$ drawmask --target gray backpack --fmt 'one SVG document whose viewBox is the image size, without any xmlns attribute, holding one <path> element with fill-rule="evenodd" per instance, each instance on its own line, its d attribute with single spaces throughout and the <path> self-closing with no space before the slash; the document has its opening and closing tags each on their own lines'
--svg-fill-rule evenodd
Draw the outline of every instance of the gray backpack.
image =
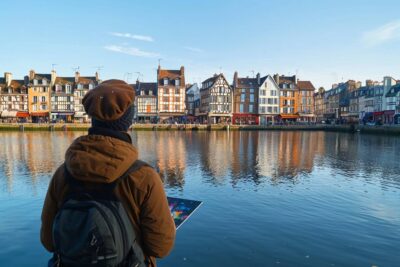
<svg viewBox="0 0 400 267">
<path fill-rule="evenodd" d="M 114 190 L 120 181 L 127 178 L 129 174 L 137 170 L 141 167 L 148 164 L 141 161 L 136 161 L 123 175 L 114 182 L 109 184 L 91 183 L 87 183 L 74 179 L 65 168 L 65 176 L 70 189 L 61 208 L 56 215 L 53 225 L 53 239 L 55 251 L 54 256 L 49 262 L 49 266 L 69 266 L 73 267 L 100 266 L 111 267 L 115 266 L 122 267 L 143 267 L 147 266 L 143 252 L 137 241 L 137 237 L 130 220 L 122 204 L 115 195 Z"/>
</svg>

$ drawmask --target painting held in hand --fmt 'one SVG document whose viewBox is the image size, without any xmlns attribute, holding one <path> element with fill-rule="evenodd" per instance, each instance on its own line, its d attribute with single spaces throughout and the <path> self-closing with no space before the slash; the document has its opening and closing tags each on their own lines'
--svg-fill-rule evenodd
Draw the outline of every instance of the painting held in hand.
<svg viewBox="0 0 400 267">
<path fill-rule="evenodd" d="M 177 229 L 185 222 L 202 203 L 202 201 L 200 201 L 184 199 L 179 198 L 167 197 L 171 214 L 174 220 L 176 228 Z"/>
</svg>

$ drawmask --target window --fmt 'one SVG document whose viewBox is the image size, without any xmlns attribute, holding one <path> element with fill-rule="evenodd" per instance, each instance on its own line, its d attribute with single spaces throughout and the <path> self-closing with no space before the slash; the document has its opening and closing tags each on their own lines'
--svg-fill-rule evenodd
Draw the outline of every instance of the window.
<svg viewBox="0 0 400 267">
<path fill-rule="evenodd" d="M 168 111 L 168 104 L 164 104 L 163 106 L 163 110 Z"/>
<path fill-rule="evenodd" d="M 253 107 L 253 104 L 249 104 L 249 111 L 250 113 L 254 112 L 253 109 L 254 105 Z"/>
<path fill-rule="evenodd" d="M 180 109 L 180 105 L 178 104 L 176 105 L 175 106 L 175 111 L 179 111 Z"/>
<path fill-rule="evenodd" d="M 37 111 L 37 105 L 33 105 L 32 107 L 33 111 Z"/>
<path fill-rule="evenodd" d="M 144 90 L 141 90 L 140 95 L 145 95 L 145 94 Z"/>
<path fill-rule="evenodd" d="M 244 112 L 244 104 L 240 104 L 239 112 L 242 113 Z"/>
<path fill-rule="evenodd" d="M 274 113 L 278 113 L 278 107 L 273 107 L 273 109 Z"/>
<path fill-rule="evenodd" d="M 46 102 L 46 97 L 44 96 L 41 97 L 41 102 Z"/>
<path fill-rule="evenodd" d="M 278 99 L 276 98 L 274 98 L 274 104 L 278 104 Z"/>
<path fill-rule="evenodd" d="M 260 107 L 260 113 L 265 113 L 265 107 Z"/>
<path fill-rule="evenodd" d="M 62 90 L 62 86 L 59 84 L 57 84 L 55 88 L 56 93 L 57 92 L 61 92 Z"/>
<path fill-rule="evenodd" d="M 41 106 L 41 110 L 46 110 L 47 109 L 47 105 L 41 105 L 40 108 Z"/>
<path fill-rule="evenodd" d="M 180 94 L 180 89 L 178 88 L 175 89 L 175 94 Z"/>
<path fill-rule="evenodd" d="M 177 79 L 175 81 L 175 86 L 180 86 L 180 81 L 181 80 Z"/>
<path fill-rule="evenodd" d="M 250 102 L 253 103 L 254 101 L 254 94 L 250 94 Z"/>
<path fill-rule="evenodd" d="M 268 104 L 273 104 L 273 99 L 272 98 L 268 98 Z"/>
<path fill-rule="evenodd" d="M 266 96 L 266 90 L 260 90 L 260 95 L 262 96 Z"/>
<path fill-rule="evenodd" d="M 89 90 L 94 88 L 94 86 L 91 82 L 88 87 L 89 89 Z"/>
<path fill-rule="evenodd" d="M 180 102 L 180 97 L 175 97 L 175 102 Z"/>
<path fill-rule="evenodd" d="M 77 87 L 79 89 L 83 89 L 83 84 L 79 83 Z"/>
<path fill-rule="evenodd" d="M 245 102 L 246 94 L 245 96 L 245 92 L 244 94 L 242 90 L 241 98 L 241 102 Z"/>
<path fill-rule="evenodd" d="M 36 79 L 34 79 L 33 82 L 34 85 L 38 85 L 38 80 Z"/>
<path fill-rule="evenodd" d="M 38 97 L 37 96 L 33 96 L 33 103 L 37 103 L 38 101 Z"/>
<path fill-rule="evenodd" d="M 164 87 L 166 85 L 168 85 L 168 78 L 164 78 L 163 83 Z"/>
<path fill-rule="evenodd" d="M 272 107 L 269 106 L 267 109 L 268 109 L 268 113 L 272 113 Z"/>
<path fill-rule="evenodd" d="M 169 89 L 167 87 L 165 90 L 165 94 L 169 94 Z"/>
<path fill-rule="evenodd" d="M 153 93 L 151 89 L 149 92 L 149 95 L 153 95 Z"/>
<path fill-rule="evenodd" d="M 43 79 L 42 82 L 43 85 L 47 85 L 47 80 L 45 79 Z"/>
<path fill-rule="evenodd" d="M 163 98 L 163 102 L 168 102 L 169 101 L 169 97 L 168 96 L 164 96 Z"/>
<path fill-rule="evenodd" d="M 254 88 L 251 88 L 250 91 L 250 93 L 254 93 Z"/>
</svg>

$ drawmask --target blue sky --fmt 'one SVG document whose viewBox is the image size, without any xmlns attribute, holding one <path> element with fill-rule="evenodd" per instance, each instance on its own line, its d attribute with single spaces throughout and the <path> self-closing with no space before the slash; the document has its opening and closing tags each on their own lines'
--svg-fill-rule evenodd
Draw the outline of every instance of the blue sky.
<svg viewBox="0 0 400 267">
<path fill-rule="evenodd" d="M 253 0 L 241 1 L 194 0 L 144 1 L 31 1 L 3 0 L 0 19 L 1 43 L 0 72 L 10 71 L 16 79 L 22 78 L 31 68 L 39 72 L 50 72 L 53 63 L 59 76 L 72 76 L 74 67 L 79 66 L 82 75 L 93 75 L 97 66 L 103 66 L 100 73 L 102 79 L 112 78 L 127 79 L 133 83 L 141 72 L 140 80 L 155 81 L 158 62 L 160 58 L 162 68 L 178 69 L 181 65 L 185 66 L 187 82 L 198 82 L 222 70 L 230 82 L 236 69 L 240 76 L 252 76 L 254 72 L 263 74 L 298 74 L 299 79 L 312 81 L 316 87 L 323 86 L 330 89 L 332 83 L 353 79 L 364 81 L 369 78 L 380 81 L 385 74 L 400 79 L 400 1 L 306 1 L 257 1 Z"/>
</svg>

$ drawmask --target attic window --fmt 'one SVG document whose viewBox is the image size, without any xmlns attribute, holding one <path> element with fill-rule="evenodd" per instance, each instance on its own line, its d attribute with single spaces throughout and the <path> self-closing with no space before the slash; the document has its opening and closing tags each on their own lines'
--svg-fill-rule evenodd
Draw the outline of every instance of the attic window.
<svg viewBox="0 0 400 267">
<path fill-rule="evenodd" d="M 89 90 L 94 88 L 93 84 L 90 83 L 88 89 L 89 87 Z"/>
<path fill-rule="evenodd" d="M 175 85 L 178 86 L 180 86 L 180 80 L 178 79 L 175 80 Z"/>
<path fill-rule="evenodd" d="M 168 85 L 168 78 L 164 78 L 163 83 L 163 85 Z"/>
<path fill-rule="evenodd" d="M 43 85 L 47 85 L 47 80 L 43 79 L 42 82 Z"/>
<path fill-rule="evenodd" d="M 57 92 L 61 92 L 62 90 L 62 86 L 59 84 L 57 84 L 55 90 Z"/>
<path fill-rule="evenodd" d="M 145 94 L 144 90 L 141 90 L 140 95 L 145 95 Z"/>
<path fill-rule="evenodd" d="M 151 89 L 149 92 L 149 95 L 153 95 L 153 93 Z"/>
<path fill-rule="evenodd" d="M 34 85 L 38 85 L 38 80 L 36 79 L 34 79 L 33 82 Z"/>
</svg>

